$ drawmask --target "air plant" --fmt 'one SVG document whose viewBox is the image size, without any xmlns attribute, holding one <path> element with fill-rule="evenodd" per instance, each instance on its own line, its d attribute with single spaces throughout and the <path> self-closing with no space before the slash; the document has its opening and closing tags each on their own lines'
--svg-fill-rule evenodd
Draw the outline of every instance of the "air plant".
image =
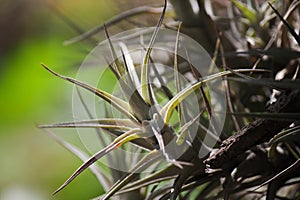
<svg viewBox="0 0 300 200">
<path fill-rule="evenodd" d="M 168 2 L 165 2 L 159 21 L 145 50 L 143 61 L 139 67 L 134 65 L 123 43 L 119 55 L 105 25 L 104 27 L 113 62 L 107 64 L 120 85 L 121 92 L 125 98 L 121 98 L 87 84 L 78 80 L 58 74 L 43 64 L 44 68 L 54 75 L 90 92 L 102 99 L 121 113 L 122 118 L 111 117 L 108 112 L 106 118 L 96 119 L 89 114 L 90 118 L 83 121 L 68 122 L 39 126 L 46 129 L 53 128 L 90 128 L 96 130 L 99 135 L 108 133 L 114 137 L 113 141 L 89 158 L 81 151 L 62 140 L 50 132 L 62 145 L 69 149 L 82 159 L 86 160 L 54 194 L 63 189 L 80 174 L 89 167 L 97 177 L 107 193 L 95 199 L 108 199 L 114 197 L 121 199 L 218 199 L 259 198 L 267 196 L 268 199 L 274 199 L 281 186 L 298 184 L 299 180 L 293 179 L 299 175 L 296 171 L 299 166 L 299 127 L 296 122 L 293 127 L 288 127 L 293 120 L 300 119 L 296 109 L 294 114 L 289 107 L 296 107 L 299 99 L 299 92 L 290 92 L 290 88 L 300 90 L 296 80 L 288 82 L 279 82 L 254 76 L 254 71 L 261 75 L 270 71 L 261 69 L 240 69 L 236 67 L 232 69 L 223 61 L 224 68 L 220 68 L 208 75 L 201 75 L 188 59 L 183 61 L 177 54 L 181 45 L 179 24 L 173 50 L 169 57 L 173 59 L 169 67 L 173 69 L 171 75 L 159 72 L 153 53 L 158 34 L 161 29 Z M 287 103 L 281 107 L 276 104 L 270 107 L 270 112 L 260 113 L 234 112 L 232 107 L 228 113 L 223 109 L 224 114 L 246 117 L 263 118 L 249 124 L 232 136 L 228 133 L 224 133 L 214 120 L 213 115 L 218 114 L 221 110 L 215 110 L 208 85 L 217 80 L 221 80 L 222 84 L 228 81 L 242 82 L 259 85 L 274 89 L 289 90 L 278 99 L 284 99 Z M 134 145 L 141 149 L 143 157 L 138 159 L 134 166 L 126 172 L 122 172 L 114 177 L 115 183 L 99 166 L 93 165 L 101 158 L 107 155 L 112 163 L 116 158 L 108 153 L 127 145 Z M 236 1 L 232 1 L 252 23 L 258 23 L 252 11 L 247 11 L 245 5 Z M 212 62 L 205 68 L 210 69 L 219 56 L 219 50 L 223 59 L 222 46 L 219 40 Z M 298 42 L 299 37 L 275 9 L 271 6 L 275 13 L 288 28 Z M 268 135 L 264 135 L 265 124 L 279 123 L 275 132 L 270 127 Z M 198 109 L 187 101 L 193 94 L 195 97 Z M 152 74 L 157 78 L 158 86 L 151 81 Z M 290 165 L 280 164 L 284 159 L 288 159 Z M 174 88 L 168 87 L 167 82 L 174 82 Z M 182 63 L 186 63 L 184 70 L 178 66 Z M 230 95 L 229 88 L 225 86 L 226 94 Z M 259 138 L 251 139 L 250 132 Z M 228 104 L 232 104 L 231 99 L 227 98 Z M 186 57 L 192 57 L 187 50 Z M 112 168 L 110 176 L 115 175 Z M 214 148 L 220 149 L 214 154 Z M 290 121 L 281 122 L 283 118 Z M 277 165 L 280 172 L 274 169 Z M 165 101 L 159 99 L 160 94 Z M 262 132 L 257 133 L 256 127 Z M 192 78 L 186 78 L 192 74 Z M 278 149 L 282 150 L 282 156 Z"/>
</svg>

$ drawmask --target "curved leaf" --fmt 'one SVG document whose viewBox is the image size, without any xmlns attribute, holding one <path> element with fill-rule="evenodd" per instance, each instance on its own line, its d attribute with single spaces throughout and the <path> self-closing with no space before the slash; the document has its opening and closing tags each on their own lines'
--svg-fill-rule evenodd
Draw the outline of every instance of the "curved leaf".
<svg viewBox="0 0 300 200">
<path fill-rule="evenodd" d="M 83 164 L 68 178 L 66 182 L 57 189 L 53 194 L 54 195 L 60 191 L 65 187 L 80 174 L 98 160 L 105 155 L 111 151 L 117 148 L 130 141 L 141 137 L 140 136 L 139 134 L 141 133 L 140 129 L 133 129 L 121 135 L 117 138 L 109 145 L 100 151 L 95 154 L 88 160 Z"/>
<path fill-rule="evenodd" d="M 157 172 L 151 174 L 144 178 L 131 183 L 124 187 L 124 189 L 119 192 L 124 192 L 133 190 L 148 186 L 155 183 L 159 183 L 160 181 L 167 180 L 174 178 L 175 178 L 180 171 L 180 169 L 173 165 L 171 165 Z"/>
<path fill-rule="evenodd" d="M 203 83 L 205 83 L 214 80 L 223 76 L 226 76 L 234 73 L 253 72 L 257 71 L 256 72 L 260 71 L 261 72 L 266 70 L 241 69 L 236 70 L 225 71 L 217 73 L 216 73 L 212 75 L 204 77 L 198 82 L 190 86 L 189 86 L 182 90 L 176 95 L 161 109 L 160 113 L 162 117 L 163 117 L 166 124 L 169 124 L 169 120 L 173 111 L 178 105 L 179 104 L 193 92 L 201 87 Z"/>
<path fill-rule="evenodd" d="M 59 123 L 48 125 L 40 125 L 39 128 L 101 128 L 114 130 L 119 131 L 127 131 L 133 128 L 138 128 L 138 126 L 130 120 L 128 119 L 112 119 L 106 118 L 108 119 L 88 120 L 81 121 L 75 122 L 69 122 Z"/>
<path fill-rule="evenodd" d="M 46 130 L 47 133 L 53 138 L 61 145 L 65 148 L 67 149 L 83 161 L 89 160 L 88 159 L 89 157 L 82 151 L 76 147 L 69 143 L 63 140 L 49 130 Z M 93 173 L 99 181 L 99 184 L 100 182 L 103 188 L 104 186 L 105 191 L 107 191 L 112 183 L 110 181 L 106 174 L 105 174 L 100 170 L 98 166 L 91 166 L 90 168 Z"/>
<path fill-rule="evenodd" d="M 65 80 L 75 84 L 95 94 L 109 103 L 110 103 L 117 109 L 122 113 L 129 117 L 129 118 L 135 120 L 137 123 L 138 121 L 135 117 L 130 111 L 131 111 L 130 107 L 127 102 L 123 101 L 123 100 L 108 93 L 99 89 L 93 87 L 89 85 L 79 81 L 72 78 L 63 76 L 55 72 L 46 66 L 47 65 L 42 64 L 43 67 L 48 71 L 54 75 Z"/>
<path fill-rule="evenodd" d="M 152 49 L 156 38 L 159 30 L 162 24 L 164 17 L 167 5 L 167 0 L 165 0 L 164 6 L 159 21 L 151 38 L 146 52 L 145 56 L 143 60 L 141 76 L 142 95 L 146 103 L 150 104 L 150 90 L 148 82 L 149 74 L 148 75 L 149 71 L 148 65 Z"/>
<path fill-rule="evenodd" d="M 144 157 L 127 173 L 125 177 L 121 179 L 112 186 L 109 190 L 101 199 L 102 200 L 108 199 L 109 198 L 116 193 L 123 187 L 127 184 L 139 174 L 136 172 L 140 172 L 142 171 L 146 168 L 150 166 L 148 165 L 155 163 L 153 162 L 157 162 L 157 160 L 160 156 L 160 155 L 159 151 L 155 150 L 154 150 L 150 152 Z"/>
</svg>

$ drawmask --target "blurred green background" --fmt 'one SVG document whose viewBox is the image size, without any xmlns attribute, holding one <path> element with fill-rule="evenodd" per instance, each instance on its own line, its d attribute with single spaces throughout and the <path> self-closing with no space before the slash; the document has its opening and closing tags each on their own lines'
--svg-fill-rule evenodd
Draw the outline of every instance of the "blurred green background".
<svg viewBox="0 0 300 200">
<path fill-rule="evenodd" d="M 61 192 L 54 197 L 50 196 L 82 162 L 58 144 L 44 132 L 36 128 L 36 124 L 46 124 L 59 121 L 63 119 L 72 119 L 71 100 L 72 86 L 48 73 L 41 67 L 40 63 L 44 63 L 54 69 L 65 74 L 71 74 L 76 72 L 74 66 L 79 65 L 84 58 L 89 47 L 82 43 L 65 47 L 62 42 L 78 34 L 63 21 L 53 7 L 57 9 L 78 25 L 85 31 L 103 22 L 116 14 L 115 6 L 107 1 L 82 0 L 78 1 L 64 0 L 57 1 L 51 0 L 1 0 L 0 5 L 0 113 L 0 200 L 13 200 L 20 199 L 25 200 L 64 199 L 87 199 L 98 196 L 101 192 L 101 188 L 94 177 L 88 170 Z"/>
</svg>

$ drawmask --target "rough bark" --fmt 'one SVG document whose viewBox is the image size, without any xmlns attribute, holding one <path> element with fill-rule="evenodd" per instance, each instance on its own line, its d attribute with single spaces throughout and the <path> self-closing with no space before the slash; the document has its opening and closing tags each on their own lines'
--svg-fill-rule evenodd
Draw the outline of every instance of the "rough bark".
<svg viewBox="0 0 300 200">
<path fill-rule="evenodd" d="M 222 142 L 220 149 L 214 154 L 203 162 L 211 168 L 220 168 L 230 161 L 231 161 L 239 155 L 247 150 L 252 147 L 263 142 L 266 142 L 283 129 L 289 126 L 293 121 L 288 120 L 266 119 L 258 119 L 247 125 L 242 129 L 235 134 L 230 137 Z M 272 113 L 300 113 L 300 90 L 293 90 L 295 91 L 286 92 L 281 95 L 275 103 L 269 106 L 268 110 Z"/>
</svg>

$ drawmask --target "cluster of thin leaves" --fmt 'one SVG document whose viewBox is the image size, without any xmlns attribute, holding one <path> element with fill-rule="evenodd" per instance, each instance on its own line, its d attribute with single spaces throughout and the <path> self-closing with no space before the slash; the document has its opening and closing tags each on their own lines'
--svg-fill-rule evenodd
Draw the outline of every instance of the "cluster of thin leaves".
<svg viewBox="0 0 300 200">
<path fill-rule="evenodd" d="M 95 119 L 91 118 L 85 121 L 62 123 L 41 126 L 42 128 L 79 127 L 95 129 L 99 135 L 108 133 L 114 136 L 114 140 L 104 148 L 89 158 L 85 153 L 48 131 L 58 142 L 85 161 L 55 193 L 59 192 L 87 168 L 91 169 L 102 185 L 106 193 L 95 199 L 108 199 L 114 196 L 120 199 L 220 199 L 258 199 L 262 198 L 273 199 L 299 199 L 299 160 L 300 154 L 299 141 L 299 113 L 270 113 L 253 109 L 254 100 L 262 96 L 264 100 L 259 104 L 266 103 L 266 97 L 274 90 L 279 91 L 299 89 L 299 80 L 297 80 L 298 64 L 292 71 L 292 79 L 281 81 L 261 75 L 254 77 L 249 76 L 244 73 L 263 72 L 267 71 L 255 69 L 264 65 L 263 56 L 277 57 L 278 53 L 289 60 L 299 59 L 299 52 L 289 48 L 281 49 L 269 49 L 278 43 L 278 34 L 285 27 L 288 31 L 281 34 L 281 39 L 286 38 L 290 48 L 299 45 L 300 38 L 295 29 L 287 20 L 298 8 L 299 2 L 293 1 L 283 9 L 284 15 L 280 14 L 271 4 L 265 3 L 259 4 L 255 1 L 247 1 L 248 4 L 239 1 L 231 0 L 232 4 L 244 20 L 240 22 L 233 20 L 231 31 L 237 31 L 232 35 L 241 36 L 239 40 L 250 39 L 251 43 L 264 49 L 251 49 L 242 53 L 255 59 L 252 69 L 242 69 L 238 66 L 226 67 L 226 54 L 219 38 L 213 58 L 214 62 L 221 57 L 223 66 L 219 72 L 205 77 L 193 73 L 196 82 L 184 87 L 180 84 L 177 56 L 174 57 L 174 82 L 177 90 L 173 93 L 170 88 L 156 88 L 153 84 L 148 84 L 151 57 L 151 53 L 157 35 L 163 23 L 164 16 L 167 9 L 167 1 L 163 8 L 146 6 L 128 11 L 113 19 L 107 24 L 114 24 L 124 18 L 147 12 L 161 12 L 161 16 L 147 48 L 139 74 L 123 53 L 122 58 L 117 58 L 117 54 L 107 32 L 105 26 L 98 27 L 67 42 L 70 43 L 88 38 L 101 30 L 105 30 L 115 62 L 108 65 L 119 83 L 126 100 L 119 98 L 99 89 L 74 79 L 60 75 L 43 65 L 49 71 L 56 76 L 87 90 L 104 100 L 118 110 L 126 118 L 109 118 Z M 202 146 L 203 128 L 207 133 L 207 128 L 202 122 L 210 120 L 211 110 L 206 92 L 205 84 L 219 78 L 223 78 L 225 82 L 229 113 L 223 132 L 215 147 L 218 148 L 222 140 L 229 136 L 254 118 L 261 118 L 285 120 L 291 120 L 291 126 L 278 133 L 274 133 L 272 140 L 253 147 L 238 157 L 231 166 L 211 171 L 203 162 L 208 157 L 198 158 L 199 150 Z M 107 174 L 98 166 L 93 164 L 102 157 L 128 143 L 133 144 L 141 148 L 145 156 L 138 161 L 129 171 L 115 175 L 113 169 Z M 183 103 L 191 93 L 198 93 L 198 101 L 202 111 L 187 121 L 183 117 L 189 115 L 189 105 Z M 202 130 L 191 140 L 188 136 L 190 127 L 196 124 Z M 176 148 L 184 150 L 181 156 L 177 157 L 165 146 L 170 143 Z M 158 108 L 157 93 L 162 94 L 168 102 Z M 281 20 L 276 30 L 270 29 L 271 24 L 277 24 L 276 16 Z M 170 123 L 172 115 L 178 115 L 175 125 Z M 230 84 L 241 92 L 240 96 L 230 89 Z M 294 18 L 292 22 L 299 23 L 299 18 Z M 160 84 L 165 85 L 164 80 L 159 78 Z M 236 14 L 229 9 L 229 16 Z M 242 27 L 245 32 L 239 31 L 237 27 Z M 178 37 L 175 42 L 177 47 L 179 42 Z M 250 90 L 242 91 L 242 86 Z M 253 99 L 247 102 L 242 98 Z M 287 62 L 284 69 L 289 70 Z M 271 68 L 274 73 L 280 71 Z M 178 49 L 174 48 L 174 56 Z M 254 87 L 254 95 L 250 94 Z M 193 71 L 191 66 L 187 71 Z M 115 162 L 112 156 L 110 162 Z M 146 172 L 150 167 L 152 172 Z M 282 4 L 275 2 L 277 6 Z"/>
</svg>

